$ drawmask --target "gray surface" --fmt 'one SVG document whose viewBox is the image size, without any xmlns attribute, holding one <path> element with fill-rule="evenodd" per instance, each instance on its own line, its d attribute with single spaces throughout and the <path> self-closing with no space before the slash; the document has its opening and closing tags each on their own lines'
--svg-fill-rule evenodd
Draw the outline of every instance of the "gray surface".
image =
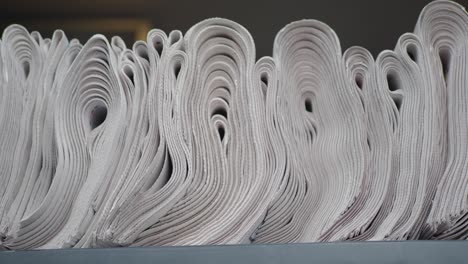
<svg viewBox="0 0 468 264">
<path fill-rule="evenodd" d="M 11 263 L 94 263 L 105 264 L 136 263 L 140 264 L 147 263 L 189 263 L 193 264 L 200 263 L 263 263 L 267 264 L 284 263 L 357 263 L 361 264 L 372 263 L 423 263 L 427 264 L 438 263 L 468 263 L 468 241 L 402 241 L 400 242 L 356 242 L 301 244 L 275 245 L 249 245 L 215 246 L 171 247 L 139 248 L 87 249 L 48 250 L 40 251 L 6 251 L 0 252 L 0 263 L 4 264 Z"/>
</svg>

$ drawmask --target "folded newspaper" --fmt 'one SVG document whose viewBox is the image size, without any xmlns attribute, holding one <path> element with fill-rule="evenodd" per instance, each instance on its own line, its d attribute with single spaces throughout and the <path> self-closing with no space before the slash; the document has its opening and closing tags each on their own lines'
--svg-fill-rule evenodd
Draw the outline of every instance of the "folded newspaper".
<svg viewBox="0 0 468 264">
<path fill-rule="evenodd" d="M 176 30 L 168 33 L 155 29 L 150 31 L 146 41 L 138 41 L 128 48 L 119 36 L 108 40 L 103 35 L 95 35 L 84 44 L 68 39 L 63 31 L 57 30 L 49 40 L 16 24 L 4 29 L 0 52 L 0 248 L 11 249 L 260 243 L 283 243 L 354 240 L 468 239 L 468 15 L 463 7 L 453 2 L 435 1 L 423 8 L 413 33 L 405 33 L 398 39 L 395 49 L 382 51 L 375 60 L 364 47 L 352 47 L 342 52 L 338 37 L 330 27 L 316 20 L 300 20 L 285 26 L 276 36 L 272 56 L 256 60 L 254 40 L 246 29 L 233 21 L 217 18 L 201 21 L 184 34 Z"/>
</svg>

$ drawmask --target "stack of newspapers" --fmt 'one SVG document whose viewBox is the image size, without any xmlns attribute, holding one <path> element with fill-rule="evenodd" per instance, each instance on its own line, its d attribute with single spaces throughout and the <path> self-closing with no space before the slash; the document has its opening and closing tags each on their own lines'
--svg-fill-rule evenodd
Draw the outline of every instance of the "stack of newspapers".
<svg viewBox="0 0 468 264">
<path fill-rule="evenodd" d="M 422 10 L 413 32 L 401 35 L 393 50 L 384 50 L 375 58 L 363 47 L 352 47 L 343 51 L 337 36 L 329 26 L 316 20 L 300 20 L 287 25 L 276 35 L 272 56 L 256 59 L 254 40 L 245 28 L 230 20 L 215 18 L 199 22 L 184 34 L 176 30 L 168 33 L 155 29 L 149 32 L 146 41 L 138 41 L 128 48 L 120 37 L 93 36 L 84 44 L 68 39 L 63 31 L 57 30 L 50 39 L 15 24 L 4 29 L 0 45 L 0 249 L 10 249 L 259 243 L 290 243 L 324 241 L 367 240 L 468 239 L 468 14 L 462 6 L 453 2 L 437 1 L 429 4 Z"/>
</svg>

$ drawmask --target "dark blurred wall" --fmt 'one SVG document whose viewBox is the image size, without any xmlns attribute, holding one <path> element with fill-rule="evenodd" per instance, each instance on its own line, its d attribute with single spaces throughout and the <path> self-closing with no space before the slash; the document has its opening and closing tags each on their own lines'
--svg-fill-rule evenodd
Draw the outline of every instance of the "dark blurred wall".
<svg viewBox="0 0 468 264">
<path fill-rule="evenodd" d="M 317 19 L 326 23 L 334 29 L 340 38 L 343 50 L 348 47 L 355 45 L 360 45 L 366 47 L 375 55 L 383 49 L 393 49 L 398 37 L 405 32 L 412 31 L 421 10 L 430 0 L 399 0 L 395 1 L 371 0 L 340 1 L 336 0 L 269 1 L 241 0 L 223 1 L 217 0 L 179 1 L 155 0 L 151 1 L 137 0 L 126 1 L 122 0 L 79 0 L 71 1 L 57 0 L 15 1 L 7 0 L 0 10 L 0 24 L 3 28 L 10 23 L 22 23 L 30 29 L 35 29 L 35 24 L 41 21 L 57 21 L 57 28 L 61 27 L 59 21 L 109 18 L 114 19 L 125 18 L 146 20 L 154 27 L 162 29 L 167 32 L 173 29 L 179 29 L 184 32 L 192 25 L 206 18 L 215 17 L 222 17 L 234 20 L 247 28 L 254 38 L 257 48 L 257 57 L 271 55 L 273 41 L 276 34 L 283 26 L 290 22 L 305 18 Z M 79 37 L 83 43 L 93 32 L 85 32 L 71 37 Z M 132 35 L 125 37 L 126 42 L 133 42 Z M 468 0 L 462 0 L 458 3 L 468 6 Z M 47 36 L 51 32 L 40 32 Z"/>
</svg>

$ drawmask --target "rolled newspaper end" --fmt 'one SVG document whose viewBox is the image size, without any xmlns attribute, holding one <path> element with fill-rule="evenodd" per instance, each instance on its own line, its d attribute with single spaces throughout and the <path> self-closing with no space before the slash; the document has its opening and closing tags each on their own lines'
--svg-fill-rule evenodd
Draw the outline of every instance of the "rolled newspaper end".
<svg viewBox="0 0 468 264">
<path fill-rule="evenodd" d="M 185 35 L 176 29 L 169 34 L 155 28 L 149 32 L 146 41 L 137 41 L 129 48 L 120 37 L 93 36 L 83 45 L 76 40 L 68 40 L 64 32 L 58 29 L 49 40 L 16 24 L 4 29 L 0 46 L 0 249 L 49 248 L 260 243 L 282 243 L 351 240 L 462 239 L 468 237 L 467 114 L 468 15 L 462 6 L 450 1 L 435 1 L 423 8 L 413 33 L 405 33 L 398 40 L 394 50 L 384 50 L 375 58 L 363 47 L 351 47 L 342 54 L 339 39 L 330 26 L 315 20 L 300 20 L 287 25 L 276 36 L 272 55 L 255 60 L 255 44 L 249 32 L 239 24 L 223 18 L 207 19 L 193 26 Z"/>
</svg>

